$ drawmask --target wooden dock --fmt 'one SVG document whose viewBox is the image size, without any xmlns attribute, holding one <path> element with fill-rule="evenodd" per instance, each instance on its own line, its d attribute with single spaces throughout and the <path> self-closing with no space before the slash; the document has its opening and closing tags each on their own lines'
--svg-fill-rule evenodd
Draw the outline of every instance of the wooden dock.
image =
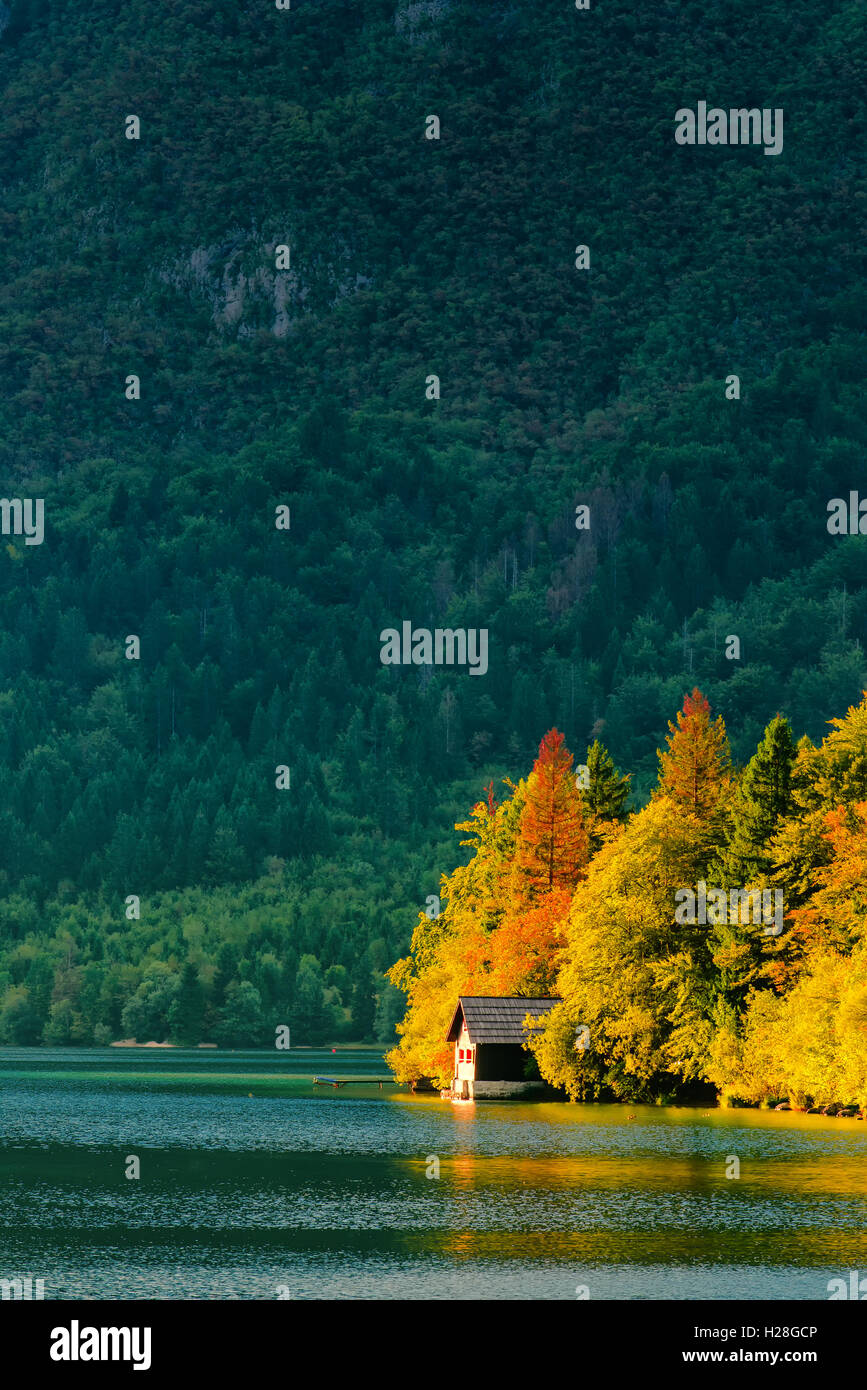
<svg viewBox="0 0 867 1390">
<path fill-rule="evenodd" d="M 322 1085 L 330 1085 L 336 1088 L 353 1084 L 371 1085 L 377 1084 L 381 1090 L 384 1084 L 400 1084 L 393 1078 L 375 1077 L 361 1077 L 357 1076 L 347 1077 L 335 1077 L 315 1076 L 312 1082 L 313 1086 Z"/>
</svg>

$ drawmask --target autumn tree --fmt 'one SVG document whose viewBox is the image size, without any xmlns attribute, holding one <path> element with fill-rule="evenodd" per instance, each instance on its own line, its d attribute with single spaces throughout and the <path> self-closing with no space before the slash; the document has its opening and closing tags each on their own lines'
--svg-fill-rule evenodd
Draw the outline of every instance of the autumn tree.
<svg viewBox="0 0 867 1390">
<path fill-rule="evenodd" d="M 867 798 L 867 691 L 858 705 L 850 707 L 844 717 L 828 720 L 831 730 L 818 748 L 807 737 L 800 739 L 792 772 L 792 809 L 773 837 L 771 850 L 775 880 L 785 886 L 786 907 L 795 924 L 776 944 L 768 974 L 775 989 L 788 990 L 807 966 L 807 957 L 823 943 L 839 940 L 836 935 L 842 912 L 848 921 L 851 909 L 844 904 L 847 888 L 852 891 L 850 901 L 857 902 L 862 890 L 857 887 L 862 870 L 863 828 L 859 807 Z M 835 896 L 835 882 L 841 885 Z"/>
<path fill-rule="evenodd" d="M 563 1000 L 531 1044 L 544 1077 L 580 1099 L 611 1093 L 622 1099 L 652 1098 L 675 1088 L 679 1079 L 701 1078 L 711 1032 L 712 972 L 704 928 L 680 926 L 674 919 L 675 895 L 680 886 L 695 881 L 703 852 L 703 829 L 697 818 L 664 797 L 656 797 L 598 852 L 574 894 L 556 992 Z M 590 1040 L 584 1049 L 575 1044 L 581 1028 L 587 1028 Z"/>
<path fill-rule="evenodd" d="M 861 943 L 850 957 L 826 948 L 812 955 L 809 967 L 788 992 L 780 996 L 766 990 L 752 994 L 745 1018 L 743 1047 L 736 1071 L 726 1077 L 713 1078 L 734 1096 L 752 1101 L 787 1094 L 797 1107 L 834 1102 L 867 1106 L 867 948 Z"/>
<path fill-rule="evenodd" d="M 580 798 L 572 773 L 572 758 L 559 731 L 551 730 L 544 738 L 531 774 L 518 785 L 505 781 L 511 795 L 498 806 L 489 787 L 487 798 L 474 806 L 470 819 L 455 827 L 468 833 L 461 844 L 472 850 L 471 859 L 440 882 L 441 915 L 431 920 L 420 913 L 410 955 L 389 970 L 389 980 L 408 994 L 407 1013 L 397 1029 L 401 1041 L 388 1055 L 389 1064 L 400 1079 L 415 1080 L 425 1075 L 444 1085 L 452 1076 L 452 1051 L 443 1039 L 459 994 L 543 995 L 553 987 L 572 890 L 586 864 L 590 848 Z"/>
<path fill-rule="evenodd" d="M 787 881 L 793 904 L 798 906 L 805 902 L 818 884 L 820 872 L 830 859 L 830 845 L 825 833 L 827 812 L 843 805 L 850 806 L 867 798 L 867 695 L 867 691 L 859 704 L 849 708 L 845 717 L 828 720 L 831 730 L 818 748 L 805 736 L 799 741 L 792 771 L 792 813 L 781 826 L 774 840 L 772 854 L 775 871 Z"/>
<path fill-rule="evenodd" d="M 555 887 L 531 906 L 521 905 L 505 914 L 498 928 L 489 938 L 487 967 L 486 992 L 494 995 L 545 996 L 555 992 L 559 955 L 564 943 L 564 927 L 568 917 L 571 893 L 567 888 Z"/>
<path fill-rule="evenodd" d="M 859 801 L 850 806 L 840 806 L 826 813 L 823 819 L 823 836 L 830 851 L 830 862 L 816 869 L 816 888 L 806 903 L 792 911 L 794 931 L 805 954 L 832 949 L 846 956 L 867 934 L 867 801 Z"/>
<path fill-rule="evenodd" d="M 737 783 L 732 776 L 725 730 L 698 689 L 687 697 L 660 755 L 660 782 L 646 807 L 624 818 L 625 781 L 599 744 L 589 751 L 597 776 L 589 789 L 576 787 L 570 754 L 556 728 L 545 735 L 532 770 L 499 805 L 490 789 L 459 828 L 471 856 L 441 881 L 442 915 L 420 914 L 410 955 L 392 967 L 389 978 L 409 996 L 398 1043 L 387 1058 L 398 1078 L 450 1081 L 454 1051 L 444 1036 L 459 994 L 558 995 L 561 1002 L 545 1017 L 530 1043 L 542 1076 L 578 1099 L 613 1095 L 631 1101 L 675 1096 L 684 1084 L 711 1083 L 730 1096 L 753 1100 L 789 1093 L 797 1105 L 813 1099 L 867 1102 L 867 699 L 838 720 L 819 749 L 804 738 L 795 749 L 787 720 L 776 715 Z M 750 909 L 733 916 L 728 884 L 744 893 L 783 888 L 786 927 L 781 937 L 769 935 Z M 679 914 L 682 890 L 699 890 L 706 909 Z M 714 878 L 725 883 L 722 903 L 710 900 Z"/>
<path fill-rule="evenodd" d="M 425 1076 L 443 1086 L 451 1080 L 453 1052 L 444 1037 L 459 994 L 494 992 L 487 983 L 494 939 L 508 904 L 508 882 L 523 804 L 523 786 L 505 782 L 512 794 L 501 804 L 497 804 L 489 787 L 486 799 L 475 804 L 468 820 L 454 827 L 466 834 L 460 845 L 473 851 L 468 863 L 441 877 L 439 913 L 420 912 L 408 956 L 395 963 L 388 972 L 389 981 L 407 994 L 407 1010 L 398 1026 L 399 1042 L 386 1056 L 398 1080 L 416 1081 Z"/>
<path fill-rule="evenodd" d="M 678 713 L 676 724 L 669 722 L 666 751 L 657 750 L 660 763 L 659 793 L 701 820 L 710 821 L 718 815 L 721 802 L 728 789 L 730 780 L 730 753 L 724 724 L 721 715 L 712 721 L 708 700 L 696 686 L 691 695 L 685 696 L 682 710 Z"/>
<path fill-rule="evenodd" d="M 514 867 L 516 892 L 531 900 L 556 888 L 574 888 L 589 858 L 589 837 L 584 821 L 581 798 L 572 773 L 573 756 L 565 746 L 563 733 L 553 728 L 543 737 L 533 769 L 526 782 Z"/>
</svg>

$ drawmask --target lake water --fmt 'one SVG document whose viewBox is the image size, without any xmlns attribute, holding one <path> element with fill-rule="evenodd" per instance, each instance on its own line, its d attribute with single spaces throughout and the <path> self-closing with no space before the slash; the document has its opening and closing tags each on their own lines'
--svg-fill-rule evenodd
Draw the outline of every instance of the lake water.
<svg viewBox="0 0 867 1390">
<path fill-rule="evenodd" d="M 369 1051 L 221 1052 L 107 1049 L 85 1051 L 0 1048 L 0 1278 L 44 1278 L 46 1299 L 321 1299 L 573 1299 L 582 1285 L 593 1299 L 828 1299 L 827 1282 L 867 1266 L 867 1123 L 771 1112 L 554 1104 L 482 1103 L 460 1106 L 391 1086 L 316 1090 L 305 1076 L 389 1075 L 379 1055 Z M 140 1179 L 124 1176 L 131 1154 L 141 1161 Z M 739 1160 L 740 1178 L 726 1178 L 731 1155 Z"/>
</svg>

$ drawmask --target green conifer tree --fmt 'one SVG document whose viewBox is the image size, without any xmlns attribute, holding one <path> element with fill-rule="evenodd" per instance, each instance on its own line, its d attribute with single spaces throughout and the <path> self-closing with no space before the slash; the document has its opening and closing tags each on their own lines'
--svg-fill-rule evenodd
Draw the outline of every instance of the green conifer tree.
<svg viewBox="0 0 867 1390">
<path fill-rule="evenodd" d="M 630 776 L 621 774 L 616 767 L 608 751 L 600 741 L 596 740 L 588 749 L 586 763 L 589 773 L 589 787 L 582 792 L 582 798 L 585 804 L 594 815 L 605 820 L 621 819 L 629 790 Z"/>
<path fill-rule="evenodd" d="M 168 1011 L 168 1021 L 173 1040 L 183 1045 L 190 1046 L 197 1044 L 202 1038 L 205 1008 L 205 996 L 196 968 L 188 961 L 182 969 L 178 991 Z"/>
<path fill-rule="evenodd" d="M 371 973 L 366 960 L 363 957 L 352 977 L 351 1030 L 353 1039 L 357 1041 L 367 1041 L 373 1039 L 376 1010 L 376 1002 Z"/>
<path fill-rule="evenodd" d="M 604 745 L 597 739 L 587 749 L 586 764 L 589 776 L 589 785 L 585 788 L 578 784 L 590 839 L 591 852 L 595 853 L 603 844 L 605 827 L 624 819 L 624 808 L 629 792 L 630 775 L 621 775 Z"/>
<path fill-rule="evenodd" d="M 778 714 L 768 725 L 755 753 L 741 776 L 731 807 L 731 831 L 726 845 L 720 854 L 718 864 L 721 881 L 735 885 L 745 885 L 767 875 L 771 868 L 770 842 L 780 822 L 792 809 L 792 771 L 797 751 L 788 719 Z"/>
<path fill-rule="evenodd" d="M 793 771 L 797 750 L 788 720 L 778 714 L 768 725 L 755 753 L 741 776 L 731 806 L 729 836 L 710 869 L 708 878 L 728 890 L 759 892 L 768 886 L 773 867 L 771 842 L 776 831 L 793 809 Z M 719 1008 L 741 1007 L 751 986 L 759 984 L 765 973 L 767 949 L 775 940 L 767 934 L 768 923 L 756 918 L 757 897 L 745 910 L 740 909 L 733 920 L 730 896 L 728 920 L 716 923 L 711 932 L 713 960 L 719 973 L 718 998 Z"/>
</svg>

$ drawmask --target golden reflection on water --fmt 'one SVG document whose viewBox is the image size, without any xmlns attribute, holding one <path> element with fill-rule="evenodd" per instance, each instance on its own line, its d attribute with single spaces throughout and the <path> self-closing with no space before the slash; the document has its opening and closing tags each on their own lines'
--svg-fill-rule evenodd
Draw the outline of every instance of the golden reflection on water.
<svg viewBox="0 0 867 1390">
<path fill-rule="evenodd" d="M 852 1212 L 867 1205 L 867 1167 L 860 1142 L 867 1134 L 864 1122 L 786 1112 L 652 1107 L 490 1104 L 452 1105 L 454 1154 L 439 1154 L 441 1185 L 458 1203 L 490 1196 L 492 1209 L 527 1194 L 537 1218 L 540 1203 L 559 1217 L 552 1229 L 481 1229 L 470 1212 L 452 1228 L 407 1233 L 409 1245 L 458 1259 L 539 1260 L 602 1264 L 848 1266 L 867 1264 L 867 1233 Z M 515 1129 L 526 1128 L 526 1146 L 555 1147 L 569 1137 L 570 1153 L 483 1152 L 481 1139 L 494 1149 L 500 1125 L 508 1128 L 512 1150 L 522 1148 Z M 637 1207 L 651 1224 L 658 1209 L 656 1229 L 629 1227 Z M 833 1202 L 846 1204 L 848 1228 L 834 1224 Z M 424 1168 L 413 1158 L 397 1161 L 421 1180 Z M 726 1177 L 730 1156 L 739 1157 L 740 1177 Z M 609 1229 L 613 1213 L 622 1212 L 624 1230 Z M 579 1212 L 576 1229 L 569 1230 L 568 1212 Z M 688 1198 L 690 1227 L 685 1230 L 682 1215 Z M 593 1229 L 593 1210 L 605 1213 Z"/>
<path fill-rule="evenodd" d="M 652 1232 L 555 1232 L 508 1230 L 484 1231 L 465 1229 L 405 1233 L 405 1249 L 465 1259 L 500 1261 L 504 1258 L 581 1264 L 690 1266 L 737 1265 L 800 1267 L 864 1268 L 867 1259 L 867 1236 L 863 1232 L 843 1235 L 834 1230 L 811 1232 L 727 1232 L 724 1241 L 717 1231 L 674 1232 L 667 1230 Z M 816 1298 L 828 1295 L 817 1287 Z"/>
<path fill-rule="evenodd" d="M 449 1180 L 457 1191 L 530 1187 L 551 1190 L 697 1190 L 733 1192 L 747 1186 L 771 1193 L 811 1193 L 848 1196 L 867 1201 L 867 1168 L 861 1158 L 839 1156 L 829 1162 L 823 1159 L 770 1159 L 765 1155 L 753 1162 L 742 1157 L 739 1179 L 726 1178 L 728 1152 L 725 1145 L 716 1152 L 686 1156 L 655 1154 L 626 1155 L 528 1156 L 467 1153 L 439 1156 L 441 1180 Z M 397 1162 L 414 1171 L 424 1170 L 425 1160 L 397 1158 Z"/>
<path fill-rule="evenodd" d="M 522 1123 L 573 1127 L 599 1124 L 609 1130 L 613 1127 L 684 1126 L 709 1125 L 726 1129 L 748 1127 L 776 1130 L 784 1133 L 799 1129 L 807 1133 L 848 1131 L 854 1133 L 867 1132 L 867 1122 L 791 1111 L 764 1110 L 753 1108 L 668 1107 L 647 1105 L 545 1103 L 445 1102 L 428 1094 L 397 1092 L 391 1096 L 392 1101 L 414 1105 L 449 1106 L 456 1121 L 476 1122 L 480 1119 L 501 1119 L 513 1126 Z"/>
</svg>

